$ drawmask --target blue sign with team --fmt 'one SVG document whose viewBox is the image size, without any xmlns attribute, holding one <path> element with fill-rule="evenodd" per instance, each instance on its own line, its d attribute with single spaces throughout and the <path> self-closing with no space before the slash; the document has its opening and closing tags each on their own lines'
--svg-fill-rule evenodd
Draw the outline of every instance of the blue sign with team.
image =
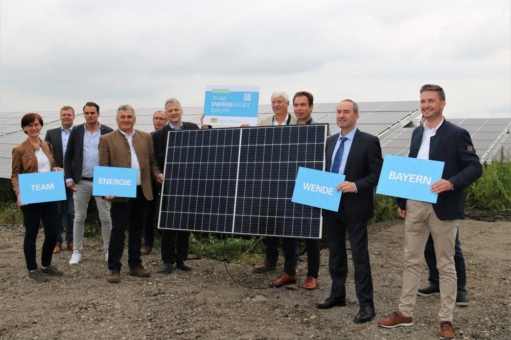
<svg viewBox="0 0 511 340">
<path fill-rule="evenodd" d="M 66 198 L 64 178 L 62 171 L 55 171 L 51 172 L 32 173 L 20 174 L 18 176 L 20 192 L 20 200 L 21 204 L 39 203 L 65 200 Z"/>
</svg>

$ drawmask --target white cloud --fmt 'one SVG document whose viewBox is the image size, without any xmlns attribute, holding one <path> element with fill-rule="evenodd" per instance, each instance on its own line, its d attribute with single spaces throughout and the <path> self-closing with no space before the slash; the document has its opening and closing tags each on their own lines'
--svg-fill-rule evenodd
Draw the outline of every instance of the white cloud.
<svg viewBox="0 0 511 340">
<path fill-rule="evenodd" d="M 169 97 L 178 97 L 185 106 L 202 105 L 205 85 L 212 84 L 260 85 L 262 105 L 274 90 L 296 91 L 308 90 L 315 94 L 316 102 L 335 102 L 347 96 L 357 101 L 417 100 L 419 87 L 425 83 L 438 83 L 446 89 L 450 112 L 459 117 L 511 117 L 511 6 L 508 0 L 470 1 L 466 0 L 421 2 L 417 0 L 353 1 L 323 1 L 299 3 L 291 0 L 246 2 L 193 0 L 189 1 L 98 1 L 30 0 L 18 1 L 0 0 L 0 111 L 56 110 L 69 102 L 80 108 L 85 101 L 95 100 L 104 108 L 116 108 L 121 102 L 140 107 L 158 107 Z"/>
</svg>

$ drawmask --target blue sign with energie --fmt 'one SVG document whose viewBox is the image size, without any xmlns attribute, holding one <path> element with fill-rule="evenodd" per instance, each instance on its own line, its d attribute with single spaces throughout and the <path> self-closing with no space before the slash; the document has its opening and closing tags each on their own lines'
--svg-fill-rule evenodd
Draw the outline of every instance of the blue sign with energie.
<svg viewBox="0 0 511 340">
<path fill-rule="evenodd" d="M 340 183 L 344 182 L 345 176 L 339 174 L 317 170 L 301 167 L 299 167 L 292 198 L 292 202 L 297 203 L 333 211 L 338 211 L 342 193 L 341 191 L 337 191 L 336 188 Z"/>
<path fill-rule="evenodd" d="M 237 126 L 241 124 L 247 124 L 256 125 L 257 121 L 259 101 L 259 86 L 217 86 L 209 85 L 206 87 L 204 109 L 204 124 L 219 125 L 233 125 Z"/>
<path fill-rule="evenodd" d="M 127 197 L 136 198 L 137 176 L 137 169 L 129 168 L 114 167 L 94 166 L 93 194 L 95 196 L 106 196 Z"/>
<path fill-rule="evenodd" d="M 38 203 L 65 200 L 66 198 L 64 176 L 63 171 L 54 171 L 52 172 L 31 173 L 23 174 L 19 174 L 18 177 L 20 193 L 20 200 L 22 204 Z"/>
<path fill-rule="evenodd" d="M 379 194 L 432 203 L 437 203 L 438 194 L 431 192 L 431 185 L 441 179 L 445 162 L 390 155 L 386 154 L 385 157 L 379 180 L 376 193 Z"/>
</svg>

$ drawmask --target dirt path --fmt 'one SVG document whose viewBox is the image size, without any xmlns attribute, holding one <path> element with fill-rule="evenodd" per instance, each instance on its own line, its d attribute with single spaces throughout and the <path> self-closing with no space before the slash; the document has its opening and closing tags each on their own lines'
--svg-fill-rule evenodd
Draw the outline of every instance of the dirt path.
<svg viewBox="0 0 511 340">
<path fill-rule="evenodd" d="M 117 285 L 106 283 L 105 276 L 107 270 L 99 240 L 86 240 L 83 262 L 79 266 L 69 267 L 70 251 L 64 251 L 54 257 L 54 265 L 66 272 L 62 278 L 53 278 L 49 283 L 37 284 L 27 279 L 22 248 L 22 228 L 0 227 L 0 339 L 169 339 L 437 339 L 437 314 L 439 307 L 438 297 L 418 298 L 413 328 L 388 330 L 377 327 L 376 321 L 361 325 L 353 324 L 353 319 L 358 310 L 351 272 L 347 282 L 348 306 L 319 312 L 313 304 L 329 296 L 330 282 L 327 266 L 328 251 L 323 249 L 319 289 L 311 292 L 300 289 L 307 269 L 300 263 L 298 285 L 289 288 L 273 289 L 265 288 L 267 282 L 279 274 L 251 274 L 251 266 L 228 264 L 208 259 L 192 260 L 193 272 L 174 271 L 170 276 L 156 273 L 161 265 L 158 252 L 143 258 L 144 265 L 154 273 L 150 279 L 131 278 L 123 271 L 121 283 Z M 462 221 L 460 233 L 467 264 L 470 307 L 456 308 L 454 324 L 459 339 L 511 339 L 511 222 L 492 222 Z M 391 313 L 397 306 L 401 283 L 403 245 L 403 224 L 397 224 L 387 228 L 379 228 L 370 233 L 370 243 L 377 318 Z M 424 266 L 422 284 L 426 285 L 426 271 Z M 126 269 L 127 263 L 125 255 L 122 261 Z"/>
</svg>

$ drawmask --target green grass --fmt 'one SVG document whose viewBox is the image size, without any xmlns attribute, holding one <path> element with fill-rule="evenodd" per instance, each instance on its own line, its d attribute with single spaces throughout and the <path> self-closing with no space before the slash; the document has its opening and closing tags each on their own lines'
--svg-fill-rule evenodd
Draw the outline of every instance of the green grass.
<svg viewBox="0 0 511 340">
<path fill-rule="evenodd" d="M 23 225 L 23 216 L 20 208 L 16 202 L 4 202 L 0 208 L 0 224 L 5 225 Z"/>
<path fill-rule="evenodd" d="M 261 255 L 264 254 L 264 244 L 261 237 L 242 237 L 229 235 L 207 234 L 191 234 L 189 252 L 199 256 L 206 256 L 228 261 L 234 263 L 254 263 L 258 262 L 262 259 Z"/>
<path fill-rule="evenodd" d="M 502 147 L 499 156 L 492 160 L 492 164 L 484 164 L 483 174 L 479 180 L 474 183 L 468 188 L 466 200 L 468 206 L 477 208 L 486 209 L 493 211 L 511 211 L 511 155 L 508 151 L 507 154 Z"/>
</svg>

